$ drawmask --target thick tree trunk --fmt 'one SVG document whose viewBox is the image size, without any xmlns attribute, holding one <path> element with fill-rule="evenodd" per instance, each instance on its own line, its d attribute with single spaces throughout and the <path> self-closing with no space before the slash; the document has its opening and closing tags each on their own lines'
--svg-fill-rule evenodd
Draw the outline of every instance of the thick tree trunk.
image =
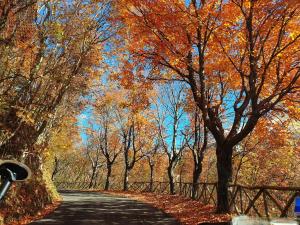
<svg viewBox="0 0 300 225">
<path fill-rule="evenodd" d="M 173 170 L 172 166 L 169 166 L 168 169 L 169 187 L 170 189 L 170 194 L 173 195 L 175 194 L 175 190 L 174 177 Z"/>
<path fill-rule="evenodd" d="M 127 167 L 126 167 L 124 172 L 123 187 L 123 191 L 128 191 L 128 181 L 129 171 Z"/>
<path fill-rule="evenodd" d="M 150 164 L 150 183 L 149 192 L 152 192 L 153 190 L 154 175 L 154 165 L 152 164 Z"/>
<path fill-rule="evenodd" d="M 108 190 L 109 189 L 110 181 L 111 174 L 112 170 L 112 166 L 110 165 L 108 165 L 107 168 L 107 172 L 105 186 L 104 190 Z"/>
<path fill-rule="evenodd" d="M 192 193 L 192 199 L 195 199 L 196 197 L 198 185 L 199 180 L 201 172 L 202 172 L 202 163 L 196 163 L 196 161 L 194 165 L 193 176 Z"/>
<path fill-rule="evenodd" d="M 217 170 L 218 174 L 217 193 L 217 213 L 230 213 L 228 194 L 228 188 L 229 182 L 232 177 L 232 153 L 233 149 L 232 147 L 218 146 L 217 147 Z"/>
</svg>

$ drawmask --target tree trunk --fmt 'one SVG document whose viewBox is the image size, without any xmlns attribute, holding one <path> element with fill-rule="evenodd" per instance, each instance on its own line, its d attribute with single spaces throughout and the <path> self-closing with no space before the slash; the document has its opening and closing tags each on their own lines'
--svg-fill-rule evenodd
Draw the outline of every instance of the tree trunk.
<svg viewBox="0 0 300 225">
<path fill-rule="evenodd" d="M 94 189 L 97 188 L 98 182 L 99 169 L 97 169 L 95 173 L 94 181 L 93 186 Z"/>
<path fill-rule="evenodd" d="M 96 171 L 97 167 L 93 167 L 92 172 L 92 174 L 89 185 L 89 188 L 92 188 L 93 187 L 93 183 L 95 175 L 96 175 Z"/>
<path fill-rule="evenodd" d="M 104 190 L 108 190 L 109 188 L 110 182 L 110 178 L 112 170 L 112 166 L 110 165 L 108 165 L 107 168 L 107 174 L 106 179 L 105 186 Z"/>
<path fill-rule="evenodd" d="M 58 172 L 58 168 L 59 164 L 58 166 L 59 162 L 58 159 L 55 155 L 54 162 L 54 168 L 52 173 L 51 180 L 54 181 L 54 178 L 55 176 Z"/>
<path fill-rule="evenodd" d="M 218 174 L 217 193 L 217 213 L 230 213 L 228 194 L 228 188 L 229 182 L 232 177 L 232 154 L 233 148 L 231 147 L 217 146 L 217 170 Z"/>
<path fill-rule="evenodd" d="M 153 187 L 154 175 L 154 165 L 152 164 L 150 164 L 150 183 L 149 192 L 152 192 L 153 191 Z"/>
<path fill-rule="evenodd" d="M 173 169 L 171 165 L 170 167 L 169 165 L 168 170 L 169 185 L 170 189 L 170 194 L 173 195 L 175 194 L 175 190 L 174 179 Z"/>
<path fill-rule="evenodd" d="M 123 186 L 123 191 L 128 191 L 128 179 L 129 171 L 127 167 L 125 167 L 124 175 Z"/>
<path fill-rule="evenodd" d="M 201 172 L 202 172 L 202 163 L 196 163 L 195 161 L 194 165 L 193 176 L 192 193 L 192 199 L 195 199 L 196 197 L 198 185 L 199 180 Z"/>
</svg>

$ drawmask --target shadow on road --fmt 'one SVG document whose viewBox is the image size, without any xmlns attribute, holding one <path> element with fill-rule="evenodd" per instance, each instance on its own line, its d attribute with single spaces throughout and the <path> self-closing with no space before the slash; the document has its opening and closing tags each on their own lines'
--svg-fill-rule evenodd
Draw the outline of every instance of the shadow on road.
<svg viewBox="0 0 300 225">
<path fill-rule="evenodd" d="M 148 224 L 179 225 L 179 223 L 173 218 L 159 210 L 154 208 L 150 205 L 126 198 L 118 197 L 105 194 L 90 192 L 63 192 L 62 195 L 64 200 L 61 206 L 57 208 L 54 212 L 43 219 L 36 222 L 31 223 L 31 225 L 47 224 L 52 225 L 56 224 L 83 225 L 87 224 L 108 225 L 127 225 Z"/>
</svg>

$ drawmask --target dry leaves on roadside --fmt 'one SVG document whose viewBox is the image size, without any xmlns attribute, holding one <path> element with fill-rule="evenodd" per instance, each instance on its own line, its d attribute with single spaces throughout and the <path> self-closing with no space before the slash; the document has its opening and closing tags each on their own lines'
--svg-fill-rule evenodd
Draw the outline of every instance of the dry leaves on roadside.
<svg viewBox="0 0 300 225">
<path fill-rule="evenodd" d="M 22 220 L 16 221 L 11 222 L 6 225 L 24 225 L 29 224 L 29 223 L 43 218 L 47 215 L 53 212 L 61 203 L 61 201 L 58 201 L 54 203 L 46 206 L 41 210 L 34 216 L 27 216 L 22 218 Z"/>
<path fill-rule="evenodd" d="M 211 205 L 205 205 L 198 201 L 194 200 L 184 197 L 176 195 L 167 195 L 148 193 L 143 193 L 121 192 L 106 192 L 114 195 L 122 196 L 141 201 L 150 204 L 156 208 L 160 209 L 165 212 L 173 216 L 184 225 L 197 225 L 201 223 L 208 222 L 212 223 L 213 222 L 218 222 L 229 221 L 231 217 L 229 214 L 214 214 L 215 208 Z"/>
</svg>

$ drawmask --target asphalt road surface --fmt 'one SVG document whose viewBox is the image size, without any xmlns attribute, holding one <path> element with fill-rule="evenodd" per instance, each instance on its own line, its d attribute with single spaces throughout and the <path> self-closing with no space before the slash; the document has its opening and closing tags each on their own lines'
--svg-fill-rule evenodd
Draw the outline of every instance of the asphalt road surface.
<svg viewBox="0 0 300 225">
<path fill-rule="evenodd" d="M 62 192 L 63 202 L 53 213 L 38 221 L 31 223 L 31 225 L 49 224 L 50 225 L 128 225 L 179 225 L 180 223 L 173 218 L 159 210 L 147 204 L 126 198 L 113 196 L 112 195 L 90 192 Z"/>
</svg>

